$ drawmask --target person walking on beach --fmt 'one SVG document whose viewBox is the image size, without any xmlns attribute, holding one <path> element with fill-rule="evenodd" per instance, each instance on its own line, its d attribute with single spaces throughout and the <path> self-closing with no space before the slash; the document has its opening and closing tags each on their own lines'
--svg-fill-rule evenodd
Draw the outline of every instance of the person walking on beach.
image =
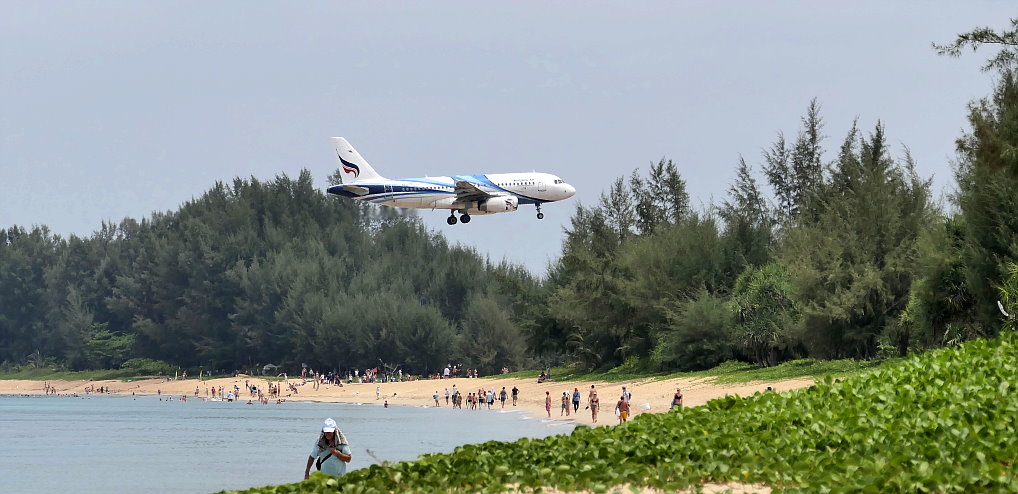
<svg viewBox="0 0 1018 494">
<path fill-rule="evenodd" d="M 580 403 L 581 397 L 578 388 L 574 388 L 574 391 L 572 395 L 572 399 L 573 409 L 574 413 L 578 413 L 578 408 Z"/>
<path fill-rule="evenodd" d="M 517 407 L 517 402 L 519 391 L 515 384 L 511 391 L 512 399 L 514 408 L 516 405 Z"/>
<path fill-rule="evenodd" d="M 592 422 L 597 424 L 597 416 L 599 405 L 599 399 L 596 390 L 594 390 L 592 384 L 592 388 L 588 400 L 588 408 L 590 409 L 592 416 Z"/>
<path fill-rule="evenodd" d="M 324 421 L 320 435 L 314 446 L 308 459 L 304 477 L 305 481 L 309 478 L 310 470 L 313 463 L 322 473 L 334 476 L 339 476 L 345 474 L 347 465 L 351 460 L 351 451 L 346 437 L 338 428 L 336 423 L 331 417 Z"/>
<path fill-rule="evenodd" d="M 505 403 L 507 399 L 507 393 L 505 387 L 503 386 L 499 394 L 499 399 L 501 403 L 501 408 L 505 409 L 504 408 Z"/>
<path fill-rule="evenodd" d="M 445 400 L 447 405 L 449 405 L 450 398 L 451 394 L 448 388 L 445 388 L 444 390 Z"/>
<path fill-rule="evenodd" d="M 563 391 L 561 398 L 561 405 L 560 416 L 564 415 L 568 416 L 569 412 L 569 397 L 567 393 Z"/>
<path fill-rule="evenodd" d="M 622 389 L 622 399 L 626 401 L 627 403 L 631 401 L 631 393 L 627 390 L 625 386 L 623 386 Z"/>
<path fill-rule="evenodd" d="M 545 404 L 547 415 L 550 419 L 550 413 L 552 401 L 550 395 L 550 391 L 546 391 L 546 397 Z"/>
<path fill-rule="evenodd" d="M 625 399 L 625 395 L 622 395 L 619 400 L 616 406 L 619 412 L 618 419 L 619 417 L 619 424 L 626 422 L 629 416 L 630 411 L 630 407 L 629 402 Z"/>
<path fill-rule="evenodd" d="M 671 403 L 671 410 L 677 407 L 681 408 L 683 405 L 683 396 L 680 389 L 677 388 L 675 394 Z"/>
</svg>

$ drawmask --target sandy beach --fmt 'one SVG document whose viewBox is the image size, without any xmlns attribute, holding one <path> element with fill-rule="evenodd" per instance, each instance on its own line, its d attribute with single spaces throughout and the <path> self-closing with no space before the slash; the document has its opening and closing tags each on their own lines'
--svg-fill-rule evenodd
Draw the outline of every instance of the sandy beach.
<svg viewBox="0 0 1018 494">
<path fill-rule="evenodd" d="M 502 386 L 509 392 L 515 385 L 520 391 L 517 408 L 535 417 L 548 417 L 545 408 L 545 391 L 550 392 L 552 399 L 551 419 L 574 421 L 578 424 L 594 425 L 590 411 L 585 409 L 589 389 L 594 385 L 601 403 L 597 425 L 613 425 L 619 423 L 613 411 L 624 385 L 631 394 L 632 417 L 644 413 L 659 413 L 667 411 L 676 388 L 682 388 L 685 406 L 699 406 L 713 399 L 729 395 L 747 396 L 771 388 L 778 392 L 806 387 L 814 384 L 812 379 L 795 379 L 771 382 L 757 382 L 721 385 L 712 383 L 710 378 L 683 378 L 664 380 L 646 379 L 612 383 L 571 381 L 536 383 L 536 379 L 497 378 L 430 380 L 375 384 L 361 383 L 339 385 L 322 385 L 315 391 L 312 381 L 290 378 L 289 382 L 296 385 L 298 393 L 294 395 L 284 388 L 282 398 L 288 401 L 306 401 L 375 404 L 381 406 L 386 399 L 390 406 L 434 406 L 433 394 L 437 391 L 440 395 L 440 406 L 447 407 L 444 394 L 446 388 L 452 391 L 454 384 L 463 394 L 494 388 L 496 399 L 493 409 L 503 408 L 497 398 Z M 45 381 L 62 394 L 84 394 L 85 387 L 107 388 L 114 394 L 160 395 L 178 398 L 183 394 L 193 400 L 196 387 L 200 398 L 204 398 L 214 385 L 231 391 L 235 385 L 240 386 L 242 401 L 247 402 L 246 383 L 256 384 L 267 390 L 269 381 L 259 377 L 228 377 L 200 381 L 193 378 L 179 380 L 149 379 L 128 382 L 118 381 L 47 381 L 0 380 L 0 394 L 43 394 Z M 561 394 L 566 391 L 571 396 L 575 387 L 582 393 L 579 411 L 568 416 L 561 415 Z M 506 402 L 505 409 L 513 409 L 510 397 Z M 380 388 L 381 399 L 376 399 L 376 385 Z M 484 413 L 469 410 L 464 407 L 464 413 Z M 271 401 L 269 406 L 286 406 L 276 404 Z"/>
</svg>

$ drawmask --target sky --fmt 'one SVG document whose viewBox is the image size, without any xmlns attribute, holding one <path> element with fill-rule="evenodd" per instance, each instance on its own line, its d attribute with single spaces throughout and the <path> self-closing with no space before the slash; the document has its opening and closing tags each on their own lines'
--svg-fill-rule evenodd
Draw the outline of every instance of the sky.
<svg viewBox="0 0 1018 494">
<path fill-rule="evenodd" d="M 613 180 L 664 158 L 675 161 L 697 208 L 725 200 L 741 154 L 762 181 L 761 154 L 781 132 L 793 139 L 811 99 L 820 102 L 829 160 L 856 118 L 867 134 L 882 121 L 897 158 L 909 149 L 922 176 L 932 177 L 936 196 L 951 191 L 955 141 L 967 127 L 967 103 L 990 94 L 994 77 L 978 69 L 991 51 L 950 58 L 936 55 L 930 42 L 944 43 L 979 25 L 1002 29 L 1018 11 L 1007 1 L 760 2 L 756 1 L 370 2 L 120 1 L 52 3 L 0 0 L 0 227 L 46 225 L 55 234 L 88 236 L 107 223 L 174 210 L 219 182 L 251 177 L 267 180 L 308 169 L 322 190 L 336 167 L 329 136 L 345 136 L 379 173 L 389 178 L 534 171 L 557 174 L 578 189 L 573 199 L 543 206 L 544 221 L 527 205 L 515 213 L 476 217 L 469 225 L 446 225 L 447 211 L 420 210 L 425 226 L 496 261 L 510 260 L 541 276 L 561 253 L 563 233 L 578 204 L 593 205 Z"/>
</svg>

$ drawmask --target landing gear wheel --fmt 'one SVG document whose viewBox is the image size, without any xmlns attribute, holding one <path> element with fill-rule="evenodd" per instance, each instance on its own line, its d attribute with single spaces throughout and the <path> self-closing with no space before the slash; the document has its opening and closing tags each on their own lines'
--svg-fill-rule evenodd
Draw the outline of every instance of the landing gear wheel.
<svg viewBox="0 0 1018 494">
<path fill-rule="evenodd" d="M 447 219 L 447 223 L 450 225 L 454 225 L 458 222 L 457 218 L 453 215 L 450 215 Z"/>
<path fill-rule="evenodd" d="M 461 214 L 460 219 L 460 221 L 464 224 L 466 224 L 470 222 L 471 218 L 469 215 L 464 213 L 465 214 Z"/>
<path fill-rule="evenodd" d="M 544 214 L 539 212 L 537 215 L 537 218 L 540 220 L 544 218 Z"/>
</svg>

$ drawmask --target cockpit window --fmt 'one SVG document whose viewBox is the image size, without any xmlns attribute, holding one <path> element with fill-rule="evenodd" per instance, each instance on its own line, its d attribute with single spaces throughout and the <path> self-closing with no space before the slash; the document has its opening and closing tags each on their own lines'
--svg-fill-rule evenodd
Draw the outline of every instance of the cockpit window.
<svg viewBox="0 0 1018 494">
<path fill-rule="evenodd" d="M 554 181 L 555 184 L 559 184 L 563 183 L 563 180 L 559 179 L 558 179 Z"/>
</svg>

